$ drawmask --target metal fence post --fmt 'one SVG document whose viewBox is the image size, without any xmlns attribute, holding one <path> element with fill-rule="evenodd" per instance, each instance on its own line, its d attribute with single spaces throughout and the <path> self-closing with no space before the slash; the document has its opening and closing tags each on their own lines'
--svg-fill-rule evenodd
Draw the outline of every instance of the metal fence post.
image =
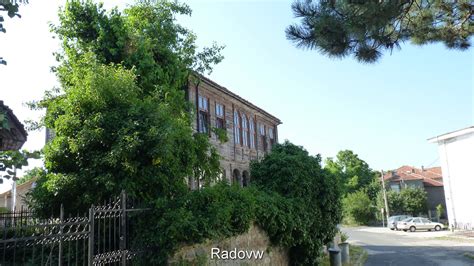
<svg viewBox="0 0 474 266">
<path fill-rule="evenodd" d="M 121 196 L 121 203 L 122 207 L 121 214 L 121 231 L 122 235 L 120 237 L 120 243 L 121 257 L 122 255 L 121 261 L 123 266 L 125 266 L 127 258 L 126 253 L 127 228 L 126 227 L 126 207 L 127 209 L 126 202 L 126 195 L 125 191 L 122 191 Z"/>
<path fill-rule="evenodd" d="M 63 265 L 62 261 L 63 251 L 63 231 L 64 223 L 63 225 L 64 219 L 64 211 L 63 204 L 61 204 L 60 209 L 60 216 L 59 235 L 59 252 L 58 265 L 61 266 Z"/>
<path fill-rule="evenodd" d="M 88 265 L 91 266 L 93 265 L 94 247 L 94 205 L 91 205 L 91 207 L 89 210 L 89 233 L 88 252 Z"/>
<path fill-rule="evenodd" d="M 333 266 L 342 266 L 341 258 L 341 254 L 339 249 L 336 247 L 334 248 L 332 248 L 328 249 L 328 250 L 330 254 L 330 265 Z"/>
</svg>

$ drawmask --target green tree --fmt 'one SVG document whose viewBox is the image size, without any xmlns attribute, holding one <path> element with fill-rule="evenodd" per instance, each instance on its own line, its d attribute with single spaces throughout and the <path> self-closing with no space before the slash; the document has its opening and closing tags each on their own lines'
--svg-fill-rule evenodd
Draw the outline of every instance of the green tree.
<svg viewBox="0 0 474 266">
<path fill-rule="evenodd" d="M 22 177 L 18 179 L 17 184 L 19 185 L 25 183 L 34 178 L 38 178 L 46 175 L 46 172 L 44 168 L 39 167 L 35 167 L 31 169 L 24 172 L 26 173 L 22 176 Z"/>
<path fill-rule="evenodd" d="M 298 47 L 312 49 L 316 49 L 322 53 L 331 57 L 341 58 L 352 54 L 360 62 L 371 63 L 377 61 L 384 51 L 391 51 L 395 48 L 400 48 L 400 42 L 410 41 L 414 44 L 421 45 L 438 42 L 442 42 L 450 49 L 467 50 L 471 44 L 470 38 L 474 32 L 474 4 L 470 0 L 450 1 L 428 0 L 378 1 L 327 1 L 321 0 L 306 1 L 298 0 L 291 5 L 295 16 L 301 19 L 301 24 L 293 24 L 286 29 L 287 38 L 295 43 Z"/>
<path fill-rule="evenodd" d="M 252 184 L 273 197 L 257 202 L 260 207 L 258 212 L 257 221 L 268 233 L 273 243 L 289 248 L 292 265 L 315 265 L 320 254 L 322 245 L 332 240 L 337 231 L 336 225 L 341 221 L 341 208 L 339 187 L 336 181 L 328 171 L 322 168 L 320 155 L 310 156 L 306 150 L 288 142 L 273 146 L 271 153 L 267 155 L 260 161 L 255 161 L 251 163 Z"/>
<path fill-rule="evenodd" d="M 28 3 L 28 0 L 0 0 L 0 11 L 8 12 L 7 13 L 7 15 L 11 18 L 16 17 L 14 16 L 21 17 L 19 13 L 18 14 L 19 8 L 19 4 L 24 4 Z M 6 33 L 6 30 L 3 25 L 4 20 L 3 15 L 0 14 L 0 32 Z M 5 60 L 4 61 L 2 57 L 0 57 L 0 64 L 4 64 L 5 65 L 7 64 Z"/>
<path fill-rule="evenodd" d="M 24 150 L 22 151 L 0 151 L 0 173 L 4 172 L 0 177 L 0 184 L 3 183 L 3 179 L 11 179 L 16 182 L 19 178 L 17 176 L 17 170 L 25 166 L 28 166 L 28 159 L 39 159 L 41 154 L 37 151 L 31 152 Z"/>
<path fill-rule="evenodd" d="M 325 168 L 337 178 L 342 190 L 344 194 L 347 193 L 351 193 L 356 191 L 367 186 L 373 182 L 375 176 L 373 172 L 366 162 L 359 158 L 357 154 L 349 150 L 344 150 L 337 153 L 336 160 L 332 158 L 327 158 Z"/>
<path fill-rule="evenodd" d="M 403 214 L 407 214 L 405 210 L 404 203 L 404 201 L 401 195 L 401 193 L 394 191 L 387 191 L 386 193 L 387 197 L 387 201 L 389 209 L 391 215 Z M 381 202 L 382 203 L 381 207 L 384 207 L 383 202 L 383 198 Z M 380 195 L 382 196 L 382 192 Z"/>
<path fill-rule="evenodd" d="M 425 190 L 421 188 L 405 188 L 400 192 L 400 196 L 403 200 L 403 204 L 404 212 L 411 215 L 415 216 L 421 213 L 425 213 L 427 210 L 427 194 Z"/>
<path fill-rule="evenodd" d="M 374 213 L 375 215 L 375 206 L 372 201 L 367 194 L 367 192 L 363 190 L 360 190 L 355 192 L 347 194 L 343 201 L 344 218 L 350 223 L 354 222 L 358 224 L 367 224 L 375 218 Z"/>
<path fill-rule="evenodd" d="M 38 181 L 38 185 L 30 195 L 30 203 L 39 213 L 58 209 L 60 203 L 65 204 L 65 209 L 84 211 L 89 205 L 106 200 L 124 189 L 132 196 L 150 202 L 160 198 L 174 198 L 187 193 L 186 179 L 191 176 L 197 176 L 209 183 L 220 174 L 218 153 L 201 134 L 193 134 L 191 126 L 192 116 L 183 89 L 193 71 L 210 71 L 211 64 L 219 62 L 222 58 L 219 54 L 221 47 L 207 48 L 198 53 L 195 43 L 196 36 L 175 22 L 175 14 L 190 14 L 190 7 L 174 2 L 161 2 L 141 1 L 120 13 L 116 8 L 107 13 L 100 5 L 89 1 L 68 1 L 59 14 L 59 24 L 50 26 L 62 42 L 62 51 L 56 54 L 59 64 L 54 70 L 58 76 L 60 87 L 47 93 L 41 101 L 32 104 L 33 108 L 46 109 L 46 114 L 41 124 L 55 131 L 55 137 L 44 149 L 47 174 Z"/>
</svg>

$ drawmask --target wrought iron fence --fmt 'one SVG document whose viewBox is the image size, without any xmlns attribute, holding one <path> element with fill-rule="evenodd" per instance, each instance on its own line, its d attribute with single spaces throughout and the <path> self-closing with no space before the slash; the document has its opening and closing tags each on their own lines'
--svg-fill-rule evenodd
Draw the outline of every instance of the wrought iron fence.
<svg viewBox="0 0 474 266">
<path fill-rule="evenodd" d="M 14 265 L 125 265 L 132 260 L 136 253 L 127 241 L 133 231 L 133 226 L 130 222 L 130 212 L 139 212 L 147 209 L 136 209 L 127 198 L 126 192 L 122 192 L 120 196 L 98 206 L 91 206 L 88 214 L 72 216 L 65 218 L 62 205 L 59 217 L 38 220 L 30 210 L 23 209 L 17 212 L 0 214 L 0 224 L 2 232 L 0 243 L 1 252 L 0 256 L 1 266 Z"/>
</svg>

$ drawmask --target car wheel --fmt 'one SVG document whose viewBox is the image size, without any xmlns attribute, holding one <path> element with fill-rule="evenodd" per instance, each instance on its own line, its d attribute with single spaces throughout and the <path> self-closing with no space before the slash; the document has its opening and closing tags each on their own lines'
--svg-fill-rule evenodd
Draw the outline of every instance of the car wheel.
<svg viewBox="0 0 474 266">
<path fill-rule="evenodd" d="M 392 228 L 390 228 L 391 231 L 392 229 L 392 231 L 396 229 Z"/>
<path fill-rule="evenodd" d="M 440 231 L 441 229 L 442 228 L 438 225 L 436 226 L 435 227 L 435 231 Z"/>
<path fill-rule="evenodd" d="M 407 230 L 405 229 L 402 230 L 405 232 L 407 232 Z"/>
<path fill-rule="evenodd" d="M 410 232 L 415 232 L 416 230 L 417 229 L 413 226 L 410 227 Z"/>
</svg>

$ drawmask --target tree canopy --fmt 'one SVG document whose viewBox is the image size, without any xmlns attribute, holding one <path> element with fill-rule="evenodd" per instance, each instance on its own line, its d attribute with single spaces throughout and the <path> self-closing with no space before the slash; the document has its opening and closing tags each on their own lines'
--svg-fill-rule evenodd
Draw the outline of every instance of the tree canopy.
<svg viewBox="0 0 474 266">
<path fill-rule="evenodd" d="M 337 178 L 344 194 L 354 192 L 369 185 L 375 179 L 375 174 L 366 162 L 358 157 L 358 155 L 353 152 L 349 150 L 345 150 L 338 152 L 335 161 L 332 157 L 327 159 L 325 168 Z"/>
<path fill-rule="evenodd" d="M 68 1 L 59 14 L 59 24 L 50 27 L 62 42 L 62 50 L 56 54 L 59 65 L 54 68 L 61 86 L 48 92 L 43 99 L 33 104 L 34 108 L 46 108 L 46 114 L 41 124 L 55 131 L 55 137 L 44 148 L 45 166 L 47 170 L 30 196 L 30 205 L 40 212 L 56 209 L 62 202 L 68 210 L 85 210 L 88 206 L 118 195 L 123 188 L 132 196 L 148 202 L 159 197 L 172 198 L 181 195 L 187 191 L 186 181 L 188 177 L 196 176 L 210 182 L 219 175 L 219 156 L 206 137 L 193 133 L 191 126 L 192 116 L 191 109 L 184 96 L 184 88 L 192 71 L 210 71 L 212 63 L 218 63 L 222 58 L 219 54 L 221 47 L 214 46 L 198 52 L 195 43 L 196 36 L 176 23 L 174 18 L 175 14 L 190 14 L 189 7 L 178 3 L 162 1 L 156 3 L 141 1 L 121 12 L 116 9 L 107 11 L 91 1 Z"/>
<path fill-rule="evenodd" d="M 427 208 L 427 192 L 422 188 L 414 188 L 409 187 L 403 188 L 400 192 L 389 190 L 387 193 L 387 197 L 390 213 L 394 215 L 397 214 L 409 214 L 415 216 L 421 213 L 426 212 Z M 381 200 L 379 204 L 382 204 Z"/>
<path fill-rule="evenodd" d="M 295 43 L 299 48 L 315 49 L 322 53 L 331 57 L 341 58 L 352 55 L 360 62 L 369 63 L 377 62 L 383 52 L 391 51 L 395 48 L 400 48 L 400 43 L 410 41 L 414 44 L 419 45 L 440 42 L 452 49 L 467 50 L 471 45 L 471 38 L 474 33 L 474 4 L 470 0 L 450 1 L 425 0 L 381 1 L 353 1 L 297 0 L 292 6 L 295 17 L 302 19 L 300 23 L 289 26 L 286 31 L 287 38 Z"/>
</svg>

